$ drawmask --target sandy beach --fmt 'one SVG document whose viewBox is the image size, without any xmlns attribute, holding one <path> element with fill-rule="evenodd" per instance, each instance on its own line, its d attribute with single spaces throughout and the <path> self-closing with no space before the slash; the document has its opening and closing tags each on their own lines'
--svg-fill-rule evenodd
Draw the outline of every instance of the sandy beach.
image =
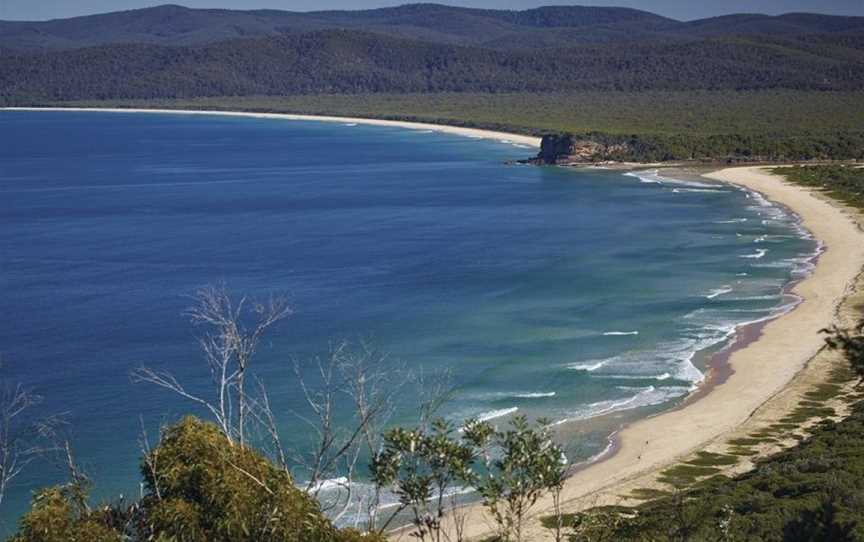
<svg viewBox="0 0 864 542">
<path fill-rule="evenodd" d="M 562 496 L 564 512 L 578 511 L 598 504 L 611 504 L 631 488 L 650 486 L 658 472 L 697 451 L 728 438 L 758 415 L 767 418 L 780 417 L 795 405 L 797 396 L 784 393 L 823 348 L 824 339 L 819 330 L 837 321 L 840 304 L 851 292 L 864 267 L 864 234 L 855 218 L 835 203 L 802 187 L 791 184 L 759 167 L 727 169 L 707 174 L 708 178 L 741 186 L 759 192 L 772 201 L 785 206 L 800 216 L 802 224 L 826 247 L 812 274 L 794 286 L 792 292 L 803 299 L 793 311 L 764 325 L 756 338 L 750 337 L 728 356 L 729 375 L 697 400 L 688 402 L 685 406 L 631 424 L 617 434 L 613 454 L 577 472 L 567 482 Z M 492 521 L 478 505 L 469 506 L 466 534 L 472 539 L 482 539 L 490 534 Z M 551 531 L 540 527 L 535 520 L 529 528 L 528 541 L 551 540 Z M 552 507 L 551 499 L 545 498 L 538 502 L 532 513 L 535 519 L 549 514 Z M 406 534 L 397 534 L 395 539 L 408 540 Z"/>
<path fill-rule="evenodd" d="M 479 129 L 435 124 L 350 117 L 320 116 L 268 113 L 158 109 L 94 108 L 0 108 L 0 111 L 45 111 L 131 113 L 172 114 L 239 117 L 296 121 L 310 121 L 390 127 L 425 131 L 427 130 L 477 139 L 484 139 L 493 140 L 536 148 L 540 147 L 541 139 L 537 137 Z"/>
</svg>

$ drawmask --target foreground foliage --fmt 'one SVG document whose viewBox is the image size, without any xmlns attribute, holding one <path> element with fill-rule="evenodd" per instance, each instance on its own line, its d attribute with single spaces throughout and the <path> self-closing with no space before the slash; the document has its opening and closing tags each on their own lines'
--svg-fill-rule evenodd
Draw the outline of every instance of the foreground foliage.
<svg viewBox="0 0 864 542">
<path fill-rule="evenodd" d="M 495 523 L 497 540 L 504 542 L 521 542 L 523 538 L 523 523 L 529 511 L 542 495 L 551 492 L 557 498 L 563 485 L 566 466 L 561 448 L 554 444 L 547 422 L 541 419 L 536 426 L 529 424 L 524 416 L 515 416 L 506 429 L 501 430 L 484 421 L 469 420 L 459 432 L 447 421 L 439 419 L 410 430 L 395 428 L 384 434 L 384 448 L 374 459 L 372 466 L 373 479 L 379 486 L 389 488 L 399 499 L 401 510 L 410 510 L 413 527 L 410 535 L 422 541 L 463 541 L 465 516 L 459 507 L 458 494 L 468 487 L 475 487 Z"/>
<path fill-rule="evenodd" d="M 381 538 L 361 535 L 355 531 L 337 529 L 322 515 L 318 502 L 296 487 L 288 473 L 276 467 L 254 450 L 231 443 L 215 425 L 189 417 L 167 430 L 160 445 L 149 453 L 142 466 L 147 493 L 141 502 L 130 506 L 119 504 L 89 510 L 83 488 L 75 484 L 46 489 L 35 496 L 32 509 L 21 520 L 14 542 L 52 542 L 57 541 L 106 542 L 124 539 L 188 542 L 361 542 L 379 542 Z"/>
</svg>

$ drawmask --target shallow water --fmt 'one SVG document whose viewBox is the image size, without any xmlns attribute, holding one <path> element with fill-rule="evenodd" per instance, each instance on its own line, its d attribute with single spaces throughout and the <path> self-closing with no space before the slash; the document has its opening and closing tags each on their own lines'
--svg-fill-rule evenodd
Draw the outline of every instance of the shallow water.
<svg viewBox="0 0 864 542">
<path fill-rule="evenodd" d="M 684 397 L 703 376 L 695 352 L 720 345 L 737 325 L 780 313 L 795 301 L 781 296 L 783 285 L 805 272 L 816 245 L 784 210 L 749 192 L 707 182 L 677 181 L 648 173 L 631 174 L 504 165 L 505 160 L 524 157 L 529 151 L 504 143 L 392 128 L 236 118 L 94 113 L 14 113 L 0 114 L 0 246 L 0 344 L 7 378 L 21 381 L 45 396 L 44 412 L 67 412 L 77 454 L 97 484 L 97 495 L 137 494 L 139 415 L 150 429 L 194 408 L 164 391 L 129 382 L 129 370 L 142 364 L 170 370 L 193 388 L 205 386 L 208 377 L 195 346 L 195 331 L 181 315 L 195 286 L 224 280 L 234 291 L 255 294 L 289 292 L 296 314 L 276 330 L 259 354 L 257 373 L 267 382 L 288 441 L 302 430 L 289 411 L 302 407 L 290 359 L 309 360 L 340 338 L 367 338 L 409 369 L 451 368 L 458 391 L 443 413 L 456 421 L 472 416 L 494 419 L 517 412 L 564 422 L 616 412 L 644 413 Z M 12 493 L 2 515 L 7 523 L 25 508 L 31 488 L 64 480 L 60 469 L 32 469 Z M 589 457 L 606 444 L 595 436 L 570 447 L 572 460 Z M 395 421 L 409 423 L 416 417 L 416 395 L 405 392 Z"/>
</svg>

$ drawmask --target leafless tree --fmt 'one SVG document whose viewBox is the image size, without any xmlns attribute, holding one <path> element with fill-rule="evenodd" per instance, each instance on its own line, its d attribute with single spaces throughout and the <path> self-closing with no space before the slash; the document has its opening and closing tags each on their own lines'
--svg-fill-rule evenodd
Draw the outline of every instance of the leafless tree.
<svg viewBox="0 0 864 542">
<path fill-rule="evenodd" d="M 268 329 L 292 313 L 284 297 L 275 297 L 264 303 L 255 303 L 242 296 L 237 301 L 220 285 L 203 287 L 193 294 L 194 305 L 185 312 L 194 324 L 207 328 L 198 340 L 215 387 L 208 395 L 186 388 L 171 372 L 142 367 L 132 372 L 133 381 L 148 382 L 169 390 L 206 409 L 232 444 L 248 445 L 249 431 L 255 430 L 274 463 L 304 482 L 302 489 L 319 499 L 330 517 L 337 521 L 353 510 L 361 510 L 367 519 L 369 531 L 375 529 L 381 496 L 379 487 L 367 495 L 357 496 L 355 478 L 362 458 L 374 456 L 380 450 L 382 430 L 393 413 L 395 396 L 401 384 L 409 380 L 405 372 L 367 342 L 361 341 L 355 346 L 346 341 L 336 344 L 326 356 L 306 363 L 294 362 L 295 376 L 307 408 L 305 413 L 294 413 L 311 429 L 312 445 L 304 453 L 286 448 L 280 437 L 278 419 L 265 386 L 249 370 L 260 341 Z M 443 401 L 438 378 L 430 379 L 421 417 L 428 420 Z"/>
<path fill-rule="evenodd" d="M 312 431 L 314 441 L 308 453 L 293 452 L 296 476 L 305 480 L 305 490 L 321 500 L 326 511 L 336 522 L 353 509 L 365 513 L 370 531 L 374 527 L 381 497 L 378 487 L 370 495 L 356 496 L 354 480 L 362 456 L 372 457 L 380 449 L 382 429 L 393 413 L 393 400 L 400 386 L 401 369 L 391 366 L 386 356 L 363 341 L 355 348 L 346 341 L 333 346 L 325 359 L 316 358 L 312 364 L 315 384 L 311 384 L 304 371 L 304 364 L 295 361 L 294 370 L 310 414 L 295 413 Z M 353 413 L 351 421 L 340 424 L 336 417 L 340 402 L 348 402 Z M 327 497 L 322 499 L 322 494 L 326 489 Z"/>
<path fill-rule="evenodd" d="M 271 297 L 265 302 L 254 302 L 244 296 L 234 301 L 224 284 L 217 286 L 206 286 L 197 290 L 192 297 L 195 303 L 185 312 L 194 324 L 206 327 L 206 331 L 198 340 L 210 370 L 215 389 L 215 397 L 207 398 L 188 390 L 169 371 L 157 371 L 147 367 L 138 368 L 131 374 L 134 381 L 148 382 L 172 391 L 208 410 L 231 443 L 238 442 L 241 446 L 246 444 L 245 434 L 251 402 L 246 390 L 246 384 L 249 368 L 262 338 L 267 330 L 276 323 L 290 316 L 292 312 L 285 297 Z"/>
<path fill-rule="evenodd" d="M 51 443 L 55 429 L 62 421 L 60 416 L 37 418 L 31 416 L 33 408 L 42 402 L 42 397 L 33 393 L 19 384 L 11 384 L 0 381 L 0 505 L 4 501 L 7 491 L 24 469 L 35 460 L 52 449 Z"/>
<path fill-rule="evenodd" d="M 148 470 L 153 481 L 153 489 L 158 501 L 162 501 L 161 489 L 159 485 L 158 468 L 159 470 L 159 448 L 152 448 L 148 433 L 144 423 L 143 417 L 139 417 L 141 431 L 139 439 L 139 444 L 143 459 L 144 467 Z M 143 489 L 144 485 L 142 482 L 141 487 L 141 497 L 143 498 Z M 161 426 L 159 432 L 161 441 L 162 430 Z"/>
<path fill-rule="evenodd" d="M 418 400 L 419 424 L 421 428 L 428 429 L 429 424 L 437 417 L 439 411 L 451 398 L 455 389 L 453 383 L 453 373 L 449 368 L 433 370 L 427 373 L 422 367 L 411 377 L 415 384 Z"/>
</svg>

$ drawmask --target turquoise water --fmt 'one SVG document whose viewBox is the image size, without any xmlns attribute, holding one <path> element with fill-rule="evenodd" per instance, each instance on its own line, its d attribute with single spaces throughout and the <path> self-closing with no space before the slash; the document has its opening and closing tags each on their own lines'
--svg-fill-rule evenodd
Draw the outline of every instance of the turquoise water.
<svg viewBox="0 0 864 542">
<path fill-rule="evenodd" d="M 288 441 L 303 430 L 289 411 L 302 406 L 290 359 L 310 360 L 336 339 L 364 337 L 411 369 L 449 368 L 459 389 L 443 413 L 456 421 L 474 415 L 494 420 L 514 411 L 559 422 L 644 414 L 680 400 L 703 378 L 698 351 L 720 347 L 737 325 L 780 314 L 795 304 L 781 289 L 806 272 L 817 245 L 787 212 L 746 191 L 713 183 L 668 179 L 649 172 L 635 174 L 505 165 L 506 160 L 525 157 L 533 151 L 502 142 L 391 128 L 209 116 L 7 112 L 0 115 L 0 343 L 7 379 L 21 381 L 44 396 L 43 412 L 66 412 L 76 453 L 97 484 L 97 495 L 137 494 L 139 416 L 149 428 L 195 409 L 169 393 L 129 381 L 129 370 L 142 364 L 172 371 L 193 389 L 203 389 L 209 379 L 194 340 L 195 331 L 181 315 L 195 286 L 224 280 L 233 291 L 260 295 L 288 291 L 296 314 L 277 328 L 259 354 L 256 373 L 266 381 Z M 62 471 L 45 465 L 30 470 L 11 493 L 2 515 L 8 524 L 25 507 L 31 488 L 64 480 Z M 608 431 L 595 429 L 568 446 L 574 461 L 602 451 Z M 410 422 L 416 415 L 415 395 L 405 392 L 395 421 Z"/>
</svg>

